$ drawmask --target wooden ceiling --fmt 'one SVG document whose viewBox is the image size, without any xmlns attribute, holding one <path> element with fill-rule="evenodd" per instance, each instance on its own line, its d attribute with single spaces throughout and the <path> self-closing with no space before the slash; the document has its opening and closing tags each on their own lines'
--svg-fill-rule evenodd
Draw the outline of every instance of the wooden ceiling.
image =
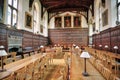
<svg viewBox="0 0 120 80">
<path fill-rule="evenodd" d="M 90 5 L 92 5 L 92 7 L 91 11 L 93 11 L 94 6 L 93 8 L 94 4 L 94 0 L 40 0 L 40 1 L 42 5 L 43 6 L 44 6 L 49 13 L 63 12 L 68 11 L 75 11 L 86 12 L 90 9 Z"/>
</svg>

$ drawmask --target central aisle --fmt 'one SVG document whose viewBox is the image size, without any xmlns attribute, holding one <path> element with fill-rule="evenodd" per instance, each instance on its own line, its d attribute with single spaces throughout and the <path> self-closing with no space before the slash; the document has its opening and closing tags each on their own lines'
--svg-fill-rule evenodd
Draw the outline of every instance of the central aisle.
<svg viewBox="0 0 120 80">
<path fill-rule="evenodd" d="M 87 68 L 87 73 L 88 71 L 89 76 L 85 77 L 82 75 L 82 73 L 84 70 L 84 59 L 82 58 L 79 57 L 81 56 L 74 54 L 73 53 L 71 58 L 72 58 L 71 66 L 70 79 L 71 80 L 105 80 L 103 76 L 90 64 L 88 60 L 87 60 L 86 64 Z"/>
</svg>

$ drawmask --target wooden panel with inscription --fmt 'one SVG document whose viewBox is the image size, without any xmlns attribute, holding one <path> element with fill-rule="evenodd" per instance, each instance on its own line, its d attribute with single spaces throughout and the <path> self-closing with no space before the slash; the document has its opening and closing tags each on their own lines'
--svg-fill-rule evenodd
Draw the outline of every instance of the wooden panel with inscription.
<svg viewBox="0 0 120 80">
<path fill-rule="evenodd" d="M 70 45 L 75 44 L 81 46 L 87 46 L 88 44 L 88 28 L 78 28 L 80 29 L 76 28 L 66 28 L 64 29 L 49 29 L 49 31 L 48 29 L 49 33 L 48 37 L 49 35 L 50 44 L 54 45 L 55 44 Z"/>
</svg>

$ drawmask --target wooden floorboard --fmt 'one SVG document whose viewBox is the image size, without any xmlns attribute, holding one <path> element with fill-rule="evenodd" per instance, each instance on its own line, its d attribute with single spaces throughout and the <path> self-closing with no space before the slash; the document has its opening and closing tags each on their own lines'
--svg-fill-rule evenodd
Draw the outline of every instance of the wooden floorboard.
<svg viewBox="0 0 120 80">
<path fill-rule="evenodd" d="M 72 53 L 72 58 L 71 67 L 70 80 L 106 80 L 104 78 L 92 65 L 87 61 L 86 65 L 87 67 L 87 71 L 89 75 L 89 76 L 86 77 L 81 74 L 84 72 L 84 59 L 79 57 L 79 55 L 73 54 Z"/>
</svg>

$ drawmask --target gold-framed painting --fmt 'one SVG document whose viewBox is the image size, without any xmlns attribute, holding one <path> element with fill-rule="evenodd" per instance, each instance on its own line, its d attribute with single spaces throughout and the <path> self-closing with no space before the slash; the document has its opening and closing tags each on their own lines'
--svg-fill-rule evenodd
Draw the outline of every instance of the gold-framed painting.
<svg viewBox="0 0 120 80">
<path fill-rule="evenodd" d="M 61 21 L 62 23 L 61 18 L 62 17 L 55 17 L 55 26 L 56 28 L 60 28 L 61 26 Z"/>
<path fill-rule="evenodd" d="M 107 25 L 108 25 L 108 9 L 106 9 L 102 14 L 102 23 L 103 27 Z"/>
<path fill-rule="evenodd" d="M 27 12 L 25 12 L 25 27 L 28 28 L 32 29 L 32 15 Z"/>
<path fill-rule="evenodd" d="M 65 16 L 64 19 L 64 27 L 71 27 L 71 16 Z"/>
<path fill-rule="evenodd" d="M 79 16 L 74 16 L 74 27 L 80 27 L 81 25 L 81 17 Z"/>
<path fill-rule="evenodd" d="M 3 15 L 4 9 L 4 0 L 0 0 L 0 22 L 4 21 L 3 20 L 3 17 L 4 13 Z"/>
</svg>

